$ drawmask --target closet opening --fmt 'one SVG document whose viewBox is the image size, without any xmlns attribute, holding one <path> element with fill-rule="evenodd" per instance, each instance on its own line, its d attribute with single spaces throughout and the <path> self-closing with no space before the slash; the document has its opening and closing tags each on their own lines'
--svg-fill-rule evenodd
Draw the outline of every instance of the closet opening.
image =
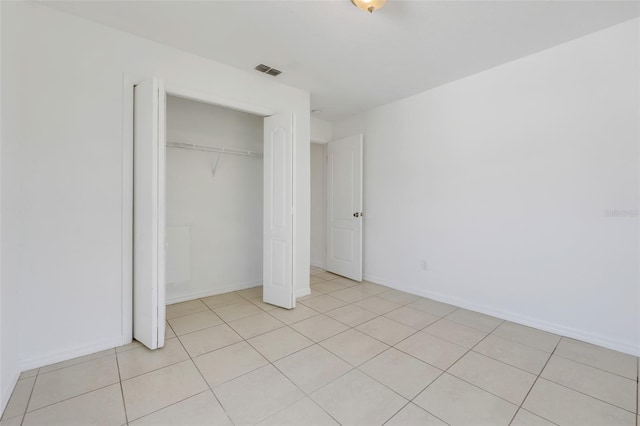
<svg viewBox="0 0 640 426">
<path fill-rule="evenodd" d="M 257 115 L 220 106 L 168 95 L 166 102 L 166 194 L 165 205 L 166 237 L 166 305 L 246 289 L 254 289 L 250 292 L 262 301 L 263 256 L 263 117 Z"/>
</svg>

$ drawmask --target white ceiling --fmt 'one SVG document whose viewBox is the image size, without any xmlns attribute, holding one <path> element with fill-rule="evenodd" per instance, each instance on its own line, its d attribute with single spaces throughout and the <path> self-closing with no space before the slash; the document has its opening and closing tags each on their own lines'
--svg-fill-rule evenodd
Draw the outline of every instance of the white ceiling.
<svg viewBox="0 0 640 426">
<path fill-rule="evenodd" d="M 633 1 L 618 2 L 612 1 L 409 1 L 389 0 L 385 7 L 370 15 L 353 7 L 348 0 L 330 1 L 102 1 L 46 2 L 49 6 L 250 72 L 257 63 L 264 63 L 284 71 L 276 80 L 311 92 L 312 108 L 322 110 L 316 117 L 332 120 L 369 109 L 484 70 L 633 18 L 640 15 L 640 3 Z"/>
</svg>

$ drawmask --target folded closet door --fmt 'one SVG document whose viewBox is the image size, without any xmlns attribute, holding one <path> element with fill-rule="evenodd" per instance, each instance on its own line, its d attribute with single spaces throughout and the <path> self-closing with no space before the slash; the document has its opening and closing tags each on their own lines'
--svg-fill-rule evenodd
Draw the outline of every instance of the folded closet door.
<svg viewBox="0 0 640 426">
<path fill-rule="evenodd" d="M 165 120 L 166 98 L 162 82 L 156 78 L 136 85 L 134 92 L 134 210 L 133 231 L 134 235 L 133 248 L 133 337 L 152 350 L 164 346 L 165 316 L 165 250 L 164 246 L 165 234 Z"/>
<path fill-rule="evenodd" d="M 264 302 L 290 309 L 295 307 L 295 301 L 292 277 L 293 273 L 293 163 L 293 114 L 287 113 L 264 118 L 264 214 L 263 281 L 263 298 Z"/>
</svg>

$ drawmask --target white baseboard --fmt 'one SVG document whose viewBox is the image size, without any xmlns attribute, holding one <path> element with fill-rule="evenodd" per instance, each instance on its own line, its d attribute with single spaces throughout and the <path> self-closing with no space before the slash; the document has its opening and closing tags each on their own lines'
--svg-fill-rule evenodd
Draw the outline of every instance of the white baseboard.
<svg viewBox="0 0 640 426">
<path fill-rule="evenodd" d="M 100 351 L 117 347 L 122 345 L 122 336 L 118 336 L 109 339 L 105 339 L 94 342 L 88 345 L 77 346 L 72 348 L 59 351 L 54 351 L 38 356 L 27 358 L 20 360 L 19 365 L 21 371 L 26 371 L 32 369 L 41 367 L 79 357 L 95 353 Z"/>
<path fill-rule="evenodd" d="M 596 334 L 558 324 L 552 323 L 536 318 L 527 317 L 516 313 L 502 310 L 483 305 L 479 305 L 471 301 L 449 296 L 444 294 L 431 292 L 406 286 L 396 284 L 396 283 L 385 279 L 367 274 L 363 274 L 363 278 L 369 281 L 412 294 L 428 298 L 495 317 L 560 335 L 636 356 L 640 356 L 640 348 L 632 343 L 610 339 L 606 336 Z"/>
<path fill-rule="evenodd" d="M 255 281 L 252 282 L 237 284 L 221 288 L 209 289 L 197 292 L 186 293 L 172 296 L 173 297 L 167 297 L 166 302 L 167 305 L 173 304 L 196 299 L 206 297 L 217 295 L 230 292 L 242 290 L 262 285 L 262 281 Z"/>
<path fill-rule="evenodd" d="M 310 287 L 306 288 L 296 290 L 296 298 L 300 298 L 308 295 L 312 292 L 311 291 Z"/>
</svg>

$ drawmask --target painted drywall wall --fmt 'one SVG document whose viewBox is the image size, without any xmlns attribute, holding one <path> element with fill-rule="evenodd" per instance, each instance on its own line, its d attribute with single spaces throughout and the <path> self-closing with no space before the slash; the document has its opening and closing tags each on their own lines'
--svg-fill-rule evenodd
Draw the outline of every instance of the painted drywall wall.
<svg viewBox="0 0 640 426">
<path fill-rule="evenodd" d="M 634 354 L 640 354 L 638 214 L 639 200 L 639 20 L 636 19 L 490 70 L 378 108 L 334 124 L 334 138 L 362 132 L 365 140 L 364 169 L 364 269 L 366 279 Z M 427 271 L 421 269 L 421 260 L 427 260 Z"/>
<path fill-rule="evenodd" d="M 22 2 L 3 3 L 2 24 L 3 86 L 12 89 L 3 93 L 2 102 L 11 106 L 11 121 L 3 108 L 3 137 L 2 178 L 3 231 L 2 251 L 5 255 L 2 280 L 3 286 L 19 294 L 12 302 L 19 310 L 18 321 L 12 324 L 25 338 L 19 342 L 20 366 L 27 369 L 122 344 L 123 257 L 123 204 L 123 118 L 123 88 L 125 75 L 161 77 L 168 83 L 183 86 L 235 102 L 266 107 L 276 112 L 293 111 L 295 115 L 295 192 L 294 247 L 296 255 L 294 282 L 299 291 L 309 288 L 309 94 L 247 71 L 241 71 L 51 9 L 41 4 Z"/>
<path fill-rule="evenodd" d="M 263 158 L 182 149 L 169 147 L 166 154 L 167 176 L 167 198 L 166 221 L 167 227 L 182 230 L 186 237 L 184 243 L 168 240 L 167 255 L 167 278 L 167 291 L 168 303 L 232 291 L 262 284 Z M 167 141 L 263 152 L 263 117 L 220 107 L 169 96 L 167 100 Z"/>
<path fill-rule="evenodd" d="M 326 144 L 311 143 L 311 162 L 310 166 L 311 182 L 311 265 L 323 268 L 325 267 L 326 257 L 326 176 L 325 172 Z"/>
<path fill-rule="evenodd" d="M 310 123 L 311 142 L 320 143 L 326 143 L 332 140 L 332 123 L 327 121 L 312 117 Z"/>
</svg>

